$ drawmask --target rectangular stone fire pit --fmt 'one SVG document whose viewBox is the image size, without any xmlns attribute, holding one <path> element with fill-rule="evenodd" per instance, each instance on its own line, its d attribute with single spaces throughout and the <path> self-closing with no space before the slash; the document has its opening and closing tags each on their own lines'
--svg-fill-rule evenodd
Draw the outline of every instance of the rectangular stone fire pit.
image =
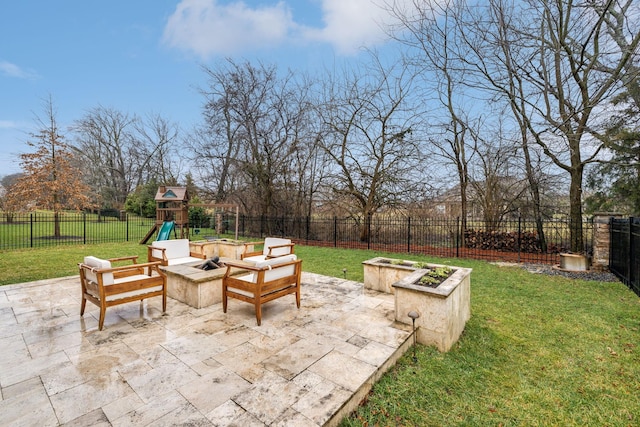
<svg viewBox="0 0 640 427">
<path fill-rule="evenodd" d="M 221 268 L 210 270 L 203 270 L 196 267 L 203 263 L 199 262 L 169 266 L 165 266 L 161 267 L 167 275 L 167 295 L 172 298 L 187 304 L 195 308 L 203 308 L 215 304 L 220 303 L 222 298 L 222 280 L 227 268 Z M 231 275 L 237 275 L 245 273 L 245 270 L 237 269 L 233 269 Z M 225 260 L 221 258 L 221 263 Z"/>
</svg>

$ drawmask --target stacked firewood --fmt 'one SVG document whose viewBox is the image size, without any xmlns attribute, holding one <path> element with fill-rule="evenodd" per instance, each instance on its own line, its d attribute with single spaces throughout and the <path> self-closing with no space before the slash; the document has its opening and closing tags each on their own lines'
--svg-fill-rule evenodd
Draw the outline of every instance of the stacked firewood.
<svg viewBox="0 0 640 427">
<path fill-rule="evenodd" d="M 474 249 L 491 250 L 509 252 L 542 253 L 542 251 L 537 233 L 528 231 L 518 233 L 515 231 L 510 232 L 490 231 L 486 231 L 469 229 L 464 232 L 466 248 Z M 547 244 L 547 253 L 559 253 L 563 249 L 554 244 Z"/>
</svg>

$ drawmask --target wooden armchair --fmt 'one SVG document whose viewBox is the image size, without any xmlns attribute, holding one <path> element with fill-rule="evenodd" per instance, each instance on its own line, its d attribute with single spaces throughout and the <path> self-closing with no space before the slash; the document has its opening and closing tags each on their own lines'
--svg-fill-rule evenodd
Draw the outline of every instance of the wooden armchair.
<svg viewBox="0 0 640 427">
<path fill-rule="evenodd" d="M 166 275 L 158 267 L 160 262 L 137 263 L 137 256 L 104 259 L 88 256 L 79 265 L 80 278 L 82 293 L 82 298 L 80 316 L 84 314 L 87 300 L 100 307 L 99 330 L 102 330 L 107 307 L 145 299 L 156 296 L 161 296 L 163 301 L 163 312 L 166 311 Z M 131 264 L 112 267 L 112 263 L 131 260 Z"/>
<path fill-rule="evenodd" d="M 245 244 L 245 250 L 241 257 L 242 260 L 249 262 L 257 262 L 272 258 L 293 254 L 295 244 L 289 239 L 269 237 L 263 242 L 250 242 Z M 247 250 L 248 246 L 253 246 L 263 244 L 263 249 L 260 251 L 256 251 L 248 252 Z"/>
<path fill-rule="evenodd" d="M 261 326 L 262 310 L 262 304 L 289 294 L 295 294 L 297 308 L 300 308 L 300 289 L 301 267 L 302 260 L 297 260 L 296 255 L 292 254 L 257 262 L 253 264 L 240 261 L 224 261 L 227 268 L 222 284 L 222 296 L 223 312 L 227 313 L 227 301 L 229 297 L 253 304 L 255 308 L 257 326 Z M 248 270 L 249 274 L 238 276 L 231 276 L 232 267 Z"/>
</svg>

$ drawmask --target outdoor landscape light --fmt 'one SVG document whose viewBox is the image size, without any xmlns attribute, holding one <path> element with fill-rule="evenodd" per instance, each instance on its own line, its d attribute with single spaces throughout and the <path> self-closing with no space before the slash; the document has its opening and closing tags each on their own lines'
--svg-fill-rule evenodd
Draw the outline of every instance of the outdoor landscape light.
<svg viewBox="0 0 640 427">
<path fill-rule="evenodd" d="M 417 362 L 416 353 L 415 355 L 416 339 L 416 335 L 415 320 L 420 317 L 419 313 L 415 311 L 410 311 L 407 316 L 412 319 L 413 331 L 413 342 L 414 340 L 413 347 L 413 359 L 414 363 Z"/>
<path fill-rule="evenodd" d="M 343 271 L 344 278 L 346 279 L 347 269 L 345 268 L 344 267 L 342 271 Z"/>
</svg>

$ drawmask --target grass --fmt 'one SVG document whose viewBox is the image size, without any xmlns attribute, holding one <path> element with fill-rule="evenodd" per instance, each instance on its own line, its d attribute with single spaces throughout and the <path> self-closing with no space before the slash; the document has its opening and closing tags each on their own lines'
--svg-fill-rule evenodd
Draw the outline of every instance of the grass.
<svg viewBox="0 0 640 427">
<path fill-rule="evenodd" d="M 472 268 L 472 316 L 459 342 L 448 353 L 441 353 L 432 347 L 417 345 L 415 364 L 410 351 L 377 383 L 364 404 L 340 425 L 345 426 L 615 426 L 640 425 L 640 299 L 620 283 L 593 282 L 533 274 L 516 267 L 500 267 L 480 261 L 438 259 L 367 251 L 297 246 L 296 253 L 302 258 L 304 271 L 363 281 L 362 261 L 377 256 L 384 256 L 448 264 Z M 0 252 L 0 283 L 7 284 L 77 274 L 76 263 L 88 254 L 105 257 L 136 253 L 146 260 L 146 247 L 135 243 L 116 244 Z"/>
</svg>

